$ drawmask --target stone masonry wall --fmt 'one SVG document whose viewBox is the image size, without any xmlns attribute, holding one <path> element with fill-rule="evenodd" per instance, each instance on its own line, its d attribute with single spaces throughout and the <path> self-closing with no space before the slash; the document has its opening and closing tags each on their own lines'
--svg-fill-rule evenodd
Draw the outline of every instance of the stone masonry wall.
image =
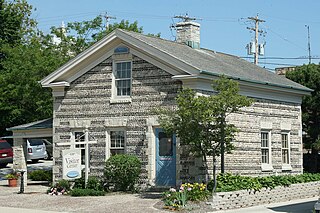
<svg viewBox="0 0 320 213">
<path fill-rule="evenodd" d="M 61 98 L 59 97 L 54 100 L 57 105 L 62 104 L 54 112 L 54 136 L 53 140 L 55 145 L 54 150 L 54 168 L 53 170 L 55 179 L 61 178 L 62 173 L 61 150 L 66 147 L 61 146 L 57 146 L 57 142 L 70 142 L 70 133 L 72 130 L 70 120 L 84 120 L 89 121 L 90 133 L 98 143 L 90 146 L 90 175 L 102 175 L 103 171 L 104 163 L 106 159 L 106 132 L 109 128 L 106 124 L 106 120 L 113 120 L 126 119 L 126 125 L 124 128 L 126 131 L 126 152 L 137 155 L 142 161 L 143 168 L 142 169 L 141 184 L 145 184 L 148 178 L 147 164 L 149 165 L 147 151 L 149 145 L 148 141 L 144 140 L 146 128 L 146 120 L 150 115 L 154 115 L 154 109 L 158 107 L 163 106 L 171 108 L 174 107 L 176 93 L 181 87 L 181 81 L 171 79 L 172 75 L 137 57 L 133 56 L 132 73 L 132 103 L 110 103 L 111 96 L 112 74 L 112 57 L 106 60 L 73 82 L 67 90 L 65 96 Z"/>
<path fill-rule="evenodd" d="M 259 191 L 249 190 L 244 190 L 229 192 L 220 192 L 215 195 L 211 203 L 213 210 L 223 210 L 241 208 L 259 205 L 271 203 L 274 203 L 288 201 L 296 199 L 309 198 L 319 196 L 320 181 L 316 182 L 312 182 L 299 184 L 293 184 L 287 187 L 279 186 L 272 189 L 268 189 L 264 188 Z"/>
<path fill-rule="evenodd" d="M 175 108 L 175 98 L 178 91 L 182 86 L 182 82 L 171 79 L 172 75 L 138 57 L 133 56 L 132 73 L 132 103 L 110 103 L 112 82 L 112 56 L 104 61 L 73 82 L 67 90 L 64 97 L 55 97 L 54 102 L 55 107 L 53 128 L 54 134 L 53 138 L 54 146 L 54 165 L 53 169 L 54 179 L 61 179 L 62 173 L 61 150 L 65 149 L 65 146 L 56 146 L 60 142 L 70 142 L 70 133 L 78 128 L 72 125 L 73 121 L 86 121 L 89 127 L 90 134 L 98 143 L 90 146 L 90 175 L 102 176 L 106 156 L 106 131 L 110 128 L 106 121 L 116 121 L 125 120 L 126 140 L 126 152 L 137 155 L 142 161 L 143 165 L 140 184 L 147 184 L 150 179 L 150 169 L 151 165 L 150 154 L 150 147 L 154 141 L 146 139 L 147 120 L 155 114 L 154 109 L 161 106 Z M 263 175 L 279 173 L 291 173 L 296 174 L 302 172 L 302 165 L 301 124 L 300 105 L 276 101 L 257 99 L 252 106 L 242 109 L 239 113 L 230 115 L 227 120 L 236 125 L 240 130 L 234 143 L 235 149 L 232 154 L 226 154 L 226 172 L 248 175 Z M 177 147 L 180 154 L 177 164 L 178 182 L 203 181 L 206 173 L 202 160 L 183 154 L 184 147 Z M 261 143 L 260 138 L 261 122 L 268 122 L 272 124 L 271 134 L 272 146 L 272 160 L 273 170 L 267 172 L 261 171 Z M 284 171 L 281 166 L 281 126 L 290 124 L 291 162 L 292 170 Z"/>
</svg>

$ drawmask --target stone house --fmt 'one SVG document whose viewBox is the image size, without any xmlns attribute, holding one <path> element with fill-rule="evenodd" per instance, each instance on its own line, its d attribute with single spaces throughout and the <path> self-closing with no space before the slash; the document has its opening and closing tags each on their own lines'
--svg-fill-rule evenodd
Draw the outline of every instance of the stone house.
<svg viewBox="0 0 320 213">
<path fill-rule="evenodd" d="M 57 146 L 58 143 L 78 142 L 83 140 L 83 131 L 88 128 L 90 137 L 98 142 L 90 146 L 90 175 L 102 175 L 105 160 L 115 153 L 127 153 L 137 155 L 143 163 L 140 185 L 175 185 L 185 181 L 200 181 L 204 179 L 203 162 L 199 159 L 194 159 L 184 152 L 184 147 L 180 146 L 179 139 L 174 136 L 167 136 L 160 127 L 153 109 L 160 107 L 176 108 L 175 98 L 179 90 L 184 87 L 194 88 L 199 94 L 212 94 L 211 82 L 222 74 L 238 82 L 240 87 L 240 93 L 254 99 L 254 104 L 228 117 L 229 121 L 235 124 L 240 130 L 234 143 L 236 148 L 232 154 L 227 154 L 225 168 L 227 172 L 238 173 L 245 175 L 261 175 L 279 173 L 302 174 L 302 142 L 301 101 L 303 96 L 309 94 L 311 90 L 305 87 L 250 63 L 238 57 L 206 49 L 200 48 L 200 27 L 198 23 L 188 21 L 177 23 L 177 42 L 118 29 L 113 32 L 55 71 L 41 81 L 42 87 L 51 87 L 53 96 L 53 122 L 54 162 L 53 171 L 55 180 L 62 177 L 61 151 L 67 146 Z M 81 144 L 77 148 L 84 149 Z"/>
</svg>

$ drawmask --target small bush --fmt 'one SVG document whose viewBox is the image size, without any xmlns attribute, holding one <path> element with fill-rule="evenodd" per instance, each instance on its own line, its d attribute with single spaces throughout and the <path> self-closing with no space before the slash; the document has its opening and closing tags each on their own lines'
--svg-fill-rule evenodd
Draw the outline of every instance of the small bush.
<svg viewBox="0 0 320 213">
<path fill-rule="evenodd" d="M 97 177 L 93 176 L 89 176 L 88 178 L 87 187 L 85 187 L 85 181 L 84 177 L 82 177 L 78 179 L 75 180 L 75 184 L 74 184 L 73 188 L 83 189 L 88 188 L 86 189 L 91 189 L 99 191 L 103 191 L 103 184 L 101 180 Z"/>
<path fill-rule="evenodd" d="M 139 177 L 141 170 L 141 161 L 135 156 L 123 154 L 119 154 L 117 155 L 111 156 L 106 162 L 104 176 L 107 186 L 108 187 L 112 187 L 116 191 L 133 191 L 134 189 L 134 185 L 137 181 Z"/>
<path fill-rule="evenodd" d="M 232 174 L 228 173 L 223 174 L 217 174 L 217 187 L 216 192 L 223 192 L 241 190 L 259 190 L 262 188 L 268 188 L 272 189 L 278 186 L 289 186 L 292 184 L 309 182 L 314 181 L 320 181 L 320 174 L 314 174 L 306 173 L 299 175 L 284 175 L 274 176 L 276 175 L 261 177 L 251 177 L 236 175 L 231 175 Z M 213 188 L 213 180 L 211 180 L 208 185 L 208 188 L 211 192 Z"/>
<path fill-rule="evenodd" d="M 84 189 L 76 188 L 72 190 L 69 194 L 72 196 L 78 197 L 81 196 L 104 196 L 106 192 L 92 189 Z"/>
<path fill-rule="evenodd" d="M 34 181 L 47 181 L 52 182 L 52 171 L 40 170 L 36 170 L 34 171 L 33 171 L 28 174 L 28 178 Z"/>
</svg>

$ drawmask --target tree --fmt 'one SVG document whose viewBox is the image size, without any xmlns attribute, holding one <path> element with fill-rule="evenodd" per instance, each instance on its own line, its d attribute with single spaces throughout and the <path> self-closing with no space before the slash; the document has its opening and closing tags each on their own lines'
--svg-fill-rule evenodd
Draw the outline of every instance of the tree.
<svg viewBox="0 0 320 213">
<path fill-rule="evenodd" d="M 252 100 L 239 94 L 238 82 L 227 79 L 224 75 L 217 80 L 214 81 L 212 86 L 216 94 L 208 96 L 196 96 L 196 92 L 190 89 L 183 89 L 178 95 L 176 100 L 178 106 L 176 110 L 162 109 L 158 110 L 160 124 L 168 134 L 176 133 L 181 140 L 181 143 L 190 146 L 190 151 L 200 156 L 202 156 L 208 171 L 208 157 L 212 157 L 213 165 L 213 176 L 215 179 L 216 163 L 216 157 L 221 155 L 221 172 L 224 173 L 224 152 L 231 152 L 234 148 L 231 142 L 233 142 L 237 128 L 232 124 L 227 122 L 227 118 L 230 113 L 234 113 L 240 110 L 240 108 L 251 105 Z"/>
<path fill-rule="evenodd" d="M 58 28 L 54 27 L 51 28 L 52 34 L 60 38 L 61 42 L 59 45 L 63 49 L 67 48 L 70 53 L 71 51 L 74 55 L 78 54 L 98 41 L 104 37 L 109 34 L 117 28 L 135 32 L 142 33 L 143 31 L 143 27 L 139 27 L 137 21 L 131 23 L 127 20 L 123 20 L 119 23 L 110 24 L 106 27 L 101 16 L 98 16 L 93 19 L 88 21 L 76 22 L 72 22 L 67 24 L 67 26 L 63 28 L 61 27 Z"/>
<path fill-rule="evenodd" d="M 142 32 L 142 27 L 138 27 L 138 22 L 131 23 L 123 20 L 121 22 L 110 25 L 107 32 L 100 16 L 88 21 L 68 23 L 66 29 L 53 27 L 52 33 L 47 35 L 37 29 L 37 22 L 31 18 L 32 8 L 25 0 L 14 0 L 10 1 L 0 0 L 0 95 L 0 136 L 7 135 L 6 128 L 41 119 L 47 118 L 52 116 L 52 98 L 50 89 L 42 88 L 38 81 L 48 75 L 77 54 L 81 52 L 106 35 L 116 28 L 120 28 L 138 32 Z M 54 36 L 60 39 L 60 42 L 54 42 Z"/>
<path fill-rule="evenodd" d="M 320 150 L 320 110 L 319 112 L 320 106 L 320 65 L 312 64 L 308 64 L 310 65 L 305 65 L 298 67 L 294 70 L 286 73 L 286 77 L 309 88 L 314 90 L 310 96 L 304 96 L 303 98 L 301 107 L 302 113 L 303 131 L 307 133 L 304 137 L 303 141 L 306 148 L 316 151 Z"/>
</svg>

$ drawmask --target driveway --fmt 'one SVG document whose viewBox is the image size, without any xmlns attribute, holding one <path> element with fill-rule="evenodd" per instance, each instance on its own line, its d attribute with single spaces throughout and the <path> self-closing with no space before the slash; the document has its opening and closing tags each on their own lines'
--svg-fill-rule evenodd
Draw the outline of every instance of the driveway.
<svg viewBox="0 0 320 213">
<path fill-rule="evenodd" d="M 30 185 L 26 187 L 24 194 L 17 194 L 19 187 L 7 187 L 7 181 L 3 179 L 0 183 L 0 196 L 1 200 L 0 207 L 0 213 L 3 210 L 10 211 L 4 207 L 24 208 L 20 210 L 24 213 L 23 209 L 33 209 L 37 212 L 36 210 L 63 212 L 99 212 L 144 212 L 148 213 L 161 212 L 165 212 L 165 211 L 157 209 L 153 206 L 159 201 L 160 193 L 136 194 L 113 193 L 100 197 L 82 197 L 60 196 L 52 196 L 45 193 L 48 187 L 39 185 Z M 12 209 L 13 212 L 17 209 Z"/>
</svg>

